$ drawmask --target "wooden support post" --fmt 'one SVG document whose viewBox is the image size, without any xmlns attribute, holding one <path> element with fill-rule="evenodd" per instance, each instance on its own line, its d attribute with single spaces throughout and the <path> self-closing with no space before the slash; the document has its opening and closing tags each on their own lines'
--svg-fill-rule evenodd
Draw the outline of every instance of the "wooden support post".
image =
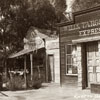
<svg viewBox="0 0 100 100">
<path fill-rule="evenodd" d="M 40 69 L 38 64 L 37 68 L 38 68 L 39 80 L 41 78 L 41 74 Z"/>
<path fill-rule="evenodd" d="M 7 80 L 7 62 L 6 61 L 8 60 L 4 60 L 5 72 L 5 77 Z"/>
<path fill-rule="evenodd" d="M 26 69 L 26 54 L 24 57 L 24 74 L 25 84 L 25 88 L 27 88 L 27 82 Z"/>
<path fill-rule="evenodd" d="M 45 54 L 45 58 L 46 64 L 46 82 L 48 82 L 48 56 L 49 55 Z M 46 51 L 45 50 L 45 52 L 46 52 Z"/>
<path fill-rule="evenodd" d="M 43 38 L 45 50 L 45 69 L 46 73 L 45 71 L 45 77 L 47 83 L 48 81 L 48 57 L 46 49 L 46 40 L 44 39 Z"/>
<path fill-rule="evenodd" d="M 31 67 L 31 80 L 33 80 L 33 55 L 34 54 L 30 53 L 30 57 Z"/>
</svg>

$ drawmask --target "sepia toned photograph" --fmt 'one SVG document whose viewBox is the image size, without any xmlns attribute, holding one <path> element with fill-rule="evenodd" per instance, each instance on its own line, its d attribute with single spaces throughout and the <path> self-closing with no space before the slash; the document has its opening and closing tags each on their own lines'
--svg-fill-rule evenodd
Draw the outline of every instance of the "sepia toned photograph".
<svg viewBox="0 0 100 100">
<path fill-rule="evenodd" d="M 98 0 L 0 0 L 0 100 L 100 100 L 100 1 Z"/>
</svg>

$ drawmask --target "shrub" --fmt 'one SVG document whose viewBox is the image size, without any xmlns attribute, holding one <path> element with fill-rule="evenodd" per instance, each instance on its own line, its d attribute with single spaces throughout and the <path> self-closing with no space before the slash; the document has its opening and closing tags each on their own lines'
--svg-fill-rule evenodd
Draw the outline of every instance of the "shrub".
<svg viewBox="0 0 100 100">
<path fill-rule="evenodd" d="M 19 90 L 24 89 L 24 82 L 25 84 L 24 78 L 23 78 L 20 76 L 15 76 L 11 79 L 10 79 L 7 85 L 7 89 L 12 90 Z"/>
</svg>

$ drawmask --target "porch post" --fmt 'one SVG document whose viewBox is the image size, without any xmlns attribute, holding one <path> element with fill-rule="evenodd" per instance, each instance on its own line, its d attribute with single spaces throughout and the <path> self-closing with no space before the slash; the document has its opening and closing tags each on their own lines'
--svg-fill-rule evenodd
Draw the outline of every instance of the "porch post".
<svg viewBox="0 0 100 100">
<path fill-rule="evenodd" d="M 27 82 L 26 69 L 26 54 L 24 57 L 24 74 L 25 84 L 25 88 L 27 88 Z"/>
<path fill-rule="evenodd" d="M 46 64 L 46 82 L 48 82 L 48 62 L 47 64 L 48 60 L 48 58 L 47 60 L 48 56 L 49 55 L 45 54 L 45 58 Z M 45 52 L 46 52 L 46 51 L 45 50 Z"/>
<path fill-rule="evenodd" d="M 48 81 L 48 58 L 46 46 L 46 40 L 44 39 L 43 38 L 45 50 L 45 69 L 46 73 L 45 71 L 45 77 L 47 83 Z"/>
<path fill-rule="evenodd" d="M 31 67 L 31 80 L 33 80 L 33 55 L 34 54 L 30 53 L 30 57 Z"/>
<path fill-rule="evenodd" d="M 4 61 L 5 71 L 5 76 L 7 80 L 7 61 L 6 63 L 7 60 Z"/>
</svg>

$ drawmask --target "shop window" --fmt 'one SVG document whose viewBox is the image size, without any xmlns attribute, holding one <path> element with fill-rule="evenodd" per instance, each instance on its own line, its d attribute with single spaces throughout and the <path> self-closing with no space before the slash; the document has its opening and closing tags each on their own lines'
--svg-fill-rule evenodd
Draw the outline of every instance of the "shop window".
<svg viewBox="0 0 100 100">
<path fill-rule="evenodd" d="M 68 44 L 66 47 L 66 74 L 70 74 L 77 75 L 77 67 L 76 62 L 77 64 L 76 55 L 76 45 Z"/>
</svg>

